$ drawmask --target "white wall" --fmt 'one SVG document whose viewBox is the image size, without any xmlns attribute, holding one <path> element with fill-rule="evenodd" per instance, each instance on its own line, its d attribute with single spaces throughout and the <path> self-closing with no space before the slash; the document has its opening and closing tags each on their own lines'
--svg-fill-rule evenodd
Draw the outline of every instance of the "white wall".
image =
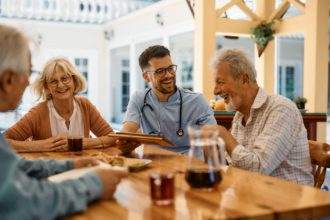
<svg viewBox="0 0 330 220">
<path fill-rule="evenodd" d="M 47 60 L 54 56 L 63 56 L 68 57 L 72 62 L 74 57 L 85 58 L 89 58 L 88 93 L 88 97 L 98 108 L 104 115 L 107 120 L 109 117 L 109 107 L 103 104 L 108 98 L 109 94 L 104 92 L 107 87 L 106 74 L 108 63 L 107 43 L 104 37 L 103 29 L 102 25 L 79 24 L 64 23 L 37 21 L 31 21 L 20 19 L 7 19 L 1 18 L 0 23 L 3 23 L 15 26 L 24 32 L 38 45 L 39 40 L 40 45 L 36 47 L 33 47 L 32 54 L 33 68 L 40 71 Z"/>
<path fill-rule="evenodd" d="M 113 31 L 113 36 L 109 44 L 112 48 L 139 42 L 143 42 L 153 40 L 161 37 L 165 38 L 174 34 L 186 32 L 193 29 L 194 21 L 186 3 L 184 0 L 164 0 L 159 2 L 121 18 L 106 24 L 105 26 L 108 31 Z M 157 23 L 156 15 L 158 12 L 161 16 L 160 21 L 163 21 L 163 26 Z"/>
</svg>

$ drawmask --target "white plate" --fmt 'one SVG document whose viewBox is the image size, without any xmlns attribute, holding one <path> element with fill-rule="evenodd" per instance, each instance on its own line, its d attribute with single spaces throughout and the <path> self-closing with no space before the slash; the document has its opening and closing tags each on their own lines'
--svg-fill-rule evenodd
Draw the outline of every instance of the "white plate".
<svg viewBox="0 0 330 220">
<path fill-rule="evenodd" d="M 48 180 L 54 182 L 61 182 L 66 180 L 79 178 L 87 173 L 92 171 L 98 168 L 102 168 L 114 170 L 123 171 L 128 171 L 128 168 L 126 167 L 112 166 L 106 163 L 102 162 L 100 162 L 100 164 L 96 166 L 83 168 L 70 170 L 65 172 L 61 173 L 48 177 Z"/>
<path fill-rule="evenodd" d="M 130 158 L 124 158 L 124 167 L 126 167 L 130 170 L 128 171 L 137 171 L 144 168 L 145 167 L 149 165 L 152 161 L 148 159 L 144 159 Z"/>
</svg>

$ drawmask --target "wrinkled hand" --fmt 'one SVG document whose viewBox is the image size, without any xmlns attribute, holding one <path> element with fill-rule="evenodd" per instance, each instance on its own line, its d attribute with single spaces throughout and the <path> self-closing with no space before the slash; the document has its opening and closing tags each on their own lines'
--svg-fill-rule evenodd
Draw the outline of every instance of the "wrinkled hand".
<svg viewBox="0 0 330 220">
<path fill-rule="evenodd" d="M 139 142 L 129 141 L 121 139 L 120 139 L 116 141 L 116 146 L 122 153 L 123 155 L 128 154 L 133 151 L 133 150 L 139 146 L 140 146 L 140 143 Z"/>
<path fill-rule="evenodd" d="M 74 169 L 86 167 L 89 167 L 98 165 L 99 163 L 97 159 L 88 157 L 83 157 L 85 158 L 78 158 L 73 160 L 74 165 Z"/>
<path fill-rule="evenodd" d="M 231 155 L 231 153 L 238 144 L 238 143 L 236 140 L 228 130 L 224 127 L 220 125 L 204 125 L 202 128 L 202 130 L 217 130 L 220 137 L 224 140 L 225 144 L 225 147 L 228 153 Z"/>
<path fill-rule="evenodd" d="M 112 198 L 117 186 L 121 180 L 123 178 L 127 176 L 128 174 L 127 172 L 121 171 L 117 171 L 109 169 L 99 168 L 95 170 L 95 171 L 100 178 L 103 187 L 102 197 L 100 198 L 104 199 L 108 199 Z"/>
<path fill-rule="evenodd" d="M 54 151 L 67 150 L 68 146 L 67 139 L 67 135 L 65 134 L 62 134 L 55 136 L 41 141 L 40 144 L 41 150 L 50 151 Z"/>
</svg>

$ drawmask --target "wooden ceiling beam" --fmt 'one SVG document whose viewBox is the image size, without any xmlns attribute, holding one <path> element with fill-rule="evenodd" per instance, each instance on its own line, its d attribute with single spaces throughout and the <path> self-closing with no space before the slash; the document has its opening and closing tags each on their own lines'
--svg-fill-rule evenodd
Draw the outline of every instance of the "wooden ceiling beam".
<svg viewBox="0 0 330 220">
<path fill-rule="evenodd" d="M 242 11 L 244 13 L 253 20 L 255 21 L 259 21 L 260 22 L 261 20 L 259 16 L 257 15 L 248 7 L 247 6 L 243 0 L 242 0 L 238 2 L 237 5 Z"/>
<path fill-rule="evenodd" d="M 224 33 L 227 35 L 250 35 L 251 31 L 251 29 L 257 25 L 258 23 L 258 21 L 239 20 L 233 19 L 223 18 L 219 18 L 217 19 L 216 28 L 216 32 L 223 33 Z"/>
<path fill-rule="evenodd" d="M 222 16 L 227 10 L 237 4 L 238 0 L 232 0 L 230 1 L 221 7 L 217 8 L 216 9 L 216 17 L 218 18 Z"/>
<path fill-rule="evenodd" d="M 288 0 L 291 4 L 303 13 L 305 13 L 305 4 L 298 0 Z"/>
<path fill-rule="evenodd" d="M 297 33 L 304 33 L 305 28 L 306 24 L 306 17 L 303 15 L 299 15 L 301 16 L 296 16 L 283 20 L 280 22 L 276 22 L 275 25 L 276 33 L 280 35 L 283 35 Z"/>
<path fill-rule="evenodd" d="M 284 0 L 278 7 L 271 15 L 268 19 L 268 22 L 270 22 L 276 19 L 277 20 L 281 19 L 285 14 L 288 9 L 289 9 L 290 5 L 290 3 L 286 0 Z"/>
</svg>

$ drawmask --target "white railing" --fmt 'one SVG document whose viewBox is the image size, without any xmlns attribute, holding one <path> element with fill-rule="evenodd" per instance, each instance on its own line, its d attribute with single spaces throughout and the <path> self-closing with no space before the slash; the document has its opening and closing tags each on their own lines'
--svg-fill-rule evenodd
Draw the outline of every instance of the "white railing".
<svg viewBox="0 0 330 220">
<path fill-rule="evenodd" d="M 132 0 L 22 0 L 0 0 L 0 17 L 13 18 L 19 18 L 37 20 L 56 21 L 80 23 L 102 23 L 110 20 L 115 19 L 135 10 L 142 8 L 152 3 L 154 1 Z"/>
</svg>

